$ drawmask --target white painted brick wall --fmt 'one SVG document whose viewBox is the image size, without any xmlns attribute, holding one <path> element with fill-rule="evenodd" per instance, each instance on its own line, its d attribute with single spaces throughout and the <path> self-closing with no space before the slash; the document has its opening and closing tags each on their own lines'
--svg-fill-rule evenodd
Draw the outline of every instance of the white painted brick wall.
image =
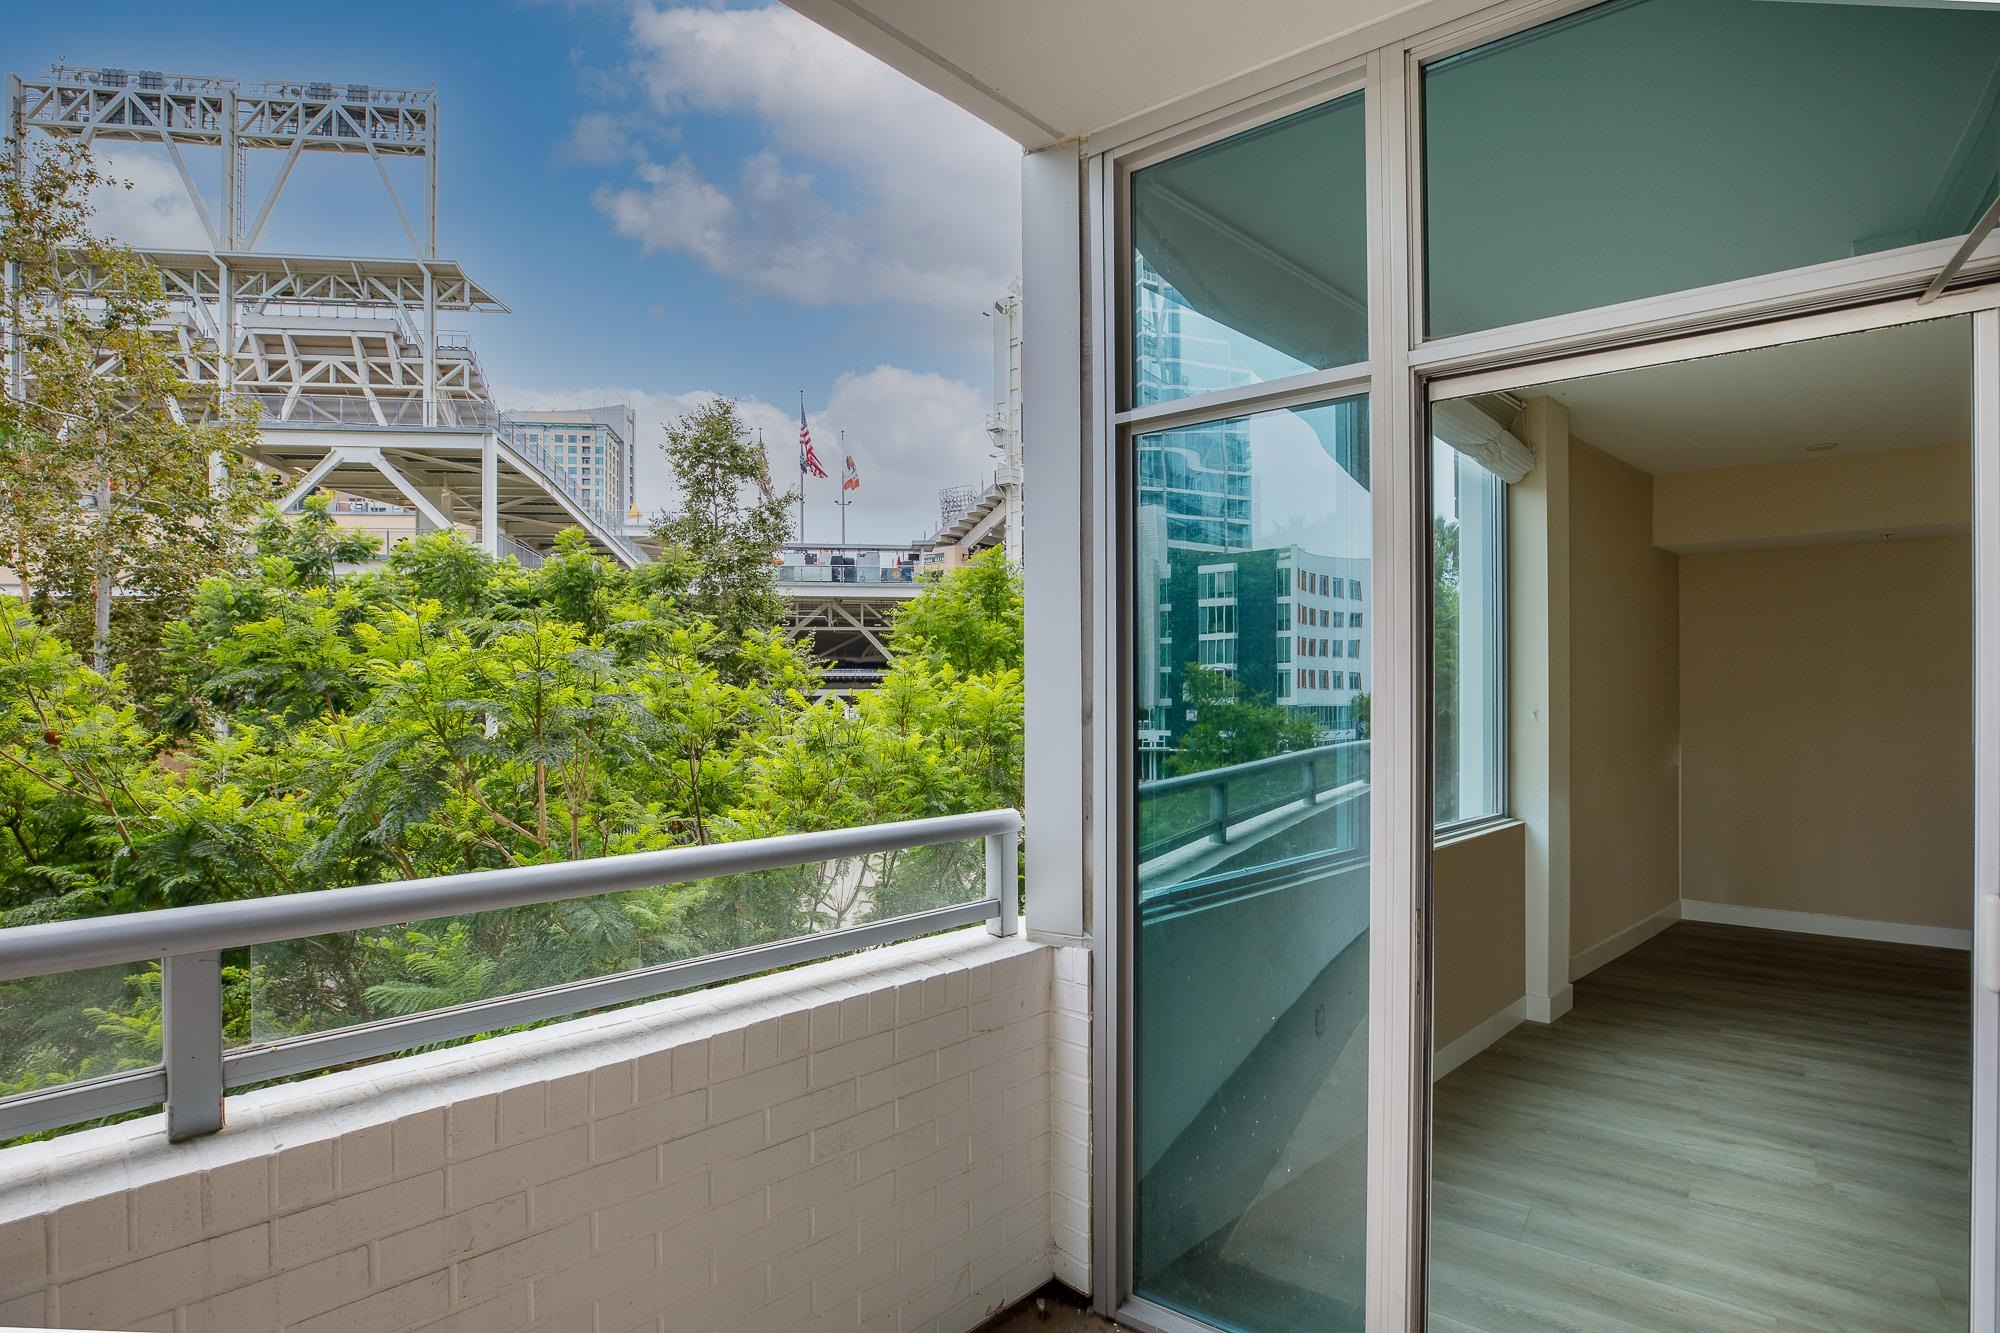
<svg viewBox="0 0 2000 1333">
<path fill-rule="evenodd" d="M 0 1152 L 0 1325 L 166 1330 L 170 1333 L 386 1333 L 414 1329 L 583 1333 L 835 1330 L 948 1333 L 969 1329 L 1053 1276 L 1087 1289 L 1089 955 L 994 937 L 976 928 L 599 1016 L 234 1097 L 223 1134 L 168 1146 L 159 1116 Z"/>
<path fill-rule="evenodd" d="M 1091 1022 L 1091 953 L 1078 947 L 1055 950 L 1050 1009 L 1049 1073 L 1050 1157 L 1049 1205 L 1055 1277 L 1081 1293 L 1090 1293 Z"/>
</svg>

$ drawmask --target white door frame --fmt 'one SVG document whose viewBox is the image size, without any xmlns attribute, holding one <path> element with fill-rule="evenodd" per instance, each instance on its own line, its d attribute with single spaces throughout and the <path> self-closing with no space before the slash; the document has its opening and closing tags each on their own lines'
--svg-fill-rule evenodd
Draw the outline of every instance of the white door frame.
<svg viewBox="0 0 2000 1333">
<path fill-rule="evenodd" d="M 1926 304 L 1907 298 L 1821 311 L 1775 322 L 1735 327 L 1488 369 L 1432 376 L 1413 371 L 1421 401 L 1430 402 L 1688 361 L 1948 318 L 1969 317 L 1972 335 L 1974 602 L 1974 904 L 1970 1262 L 1970 1333 L 2000 1333 L 2000 1090 L 2000 282 L 1947 294 Z M 1428 1252 L 1416 1260 L 1427 1280 Z"/>
</svg>

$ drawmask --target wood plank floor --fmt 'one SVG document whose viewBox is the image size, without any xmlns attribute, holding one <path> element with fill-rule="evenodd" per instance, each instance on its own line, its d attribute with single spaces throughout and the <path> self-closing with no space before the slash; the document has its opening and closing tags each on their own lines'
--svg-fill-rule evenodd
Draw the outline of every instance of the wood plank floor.
<svg viewBox="0 0 2000 1333">
<path fill-rule="evenodd" d="M 1577 983 L 1575 1009 L 1553 1025 L 1524 1024 L 1436 1086 L 1430 1328 L 1441 1333 L 1732 1333 L 1742 1330 L 1926 1333 L 1967 1328 L 1970 1054 L 1968 962 L 1964 953 L 1683 923 Z"/>
</svg>

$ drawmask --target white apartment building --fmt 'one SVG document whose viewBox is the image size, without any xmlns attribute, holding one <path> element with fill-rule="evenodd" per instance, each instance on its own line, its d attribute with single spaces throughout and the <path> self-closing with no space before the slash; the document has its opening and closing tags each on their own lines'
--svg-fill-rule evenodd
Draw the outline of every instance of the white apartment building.
<svg viewBox="0 0 2000 1333">
<path fill-rule="evenodd" d="M 501 432 L 517 449 L 521 449 L 599 520 L 622 525 L 628 517 L 636 517 L 634 440 L 636 433 L 636 416 L 631 406 L 621 404 L 559 411 L 506 412 L 501 415 Z"/>
</svg>

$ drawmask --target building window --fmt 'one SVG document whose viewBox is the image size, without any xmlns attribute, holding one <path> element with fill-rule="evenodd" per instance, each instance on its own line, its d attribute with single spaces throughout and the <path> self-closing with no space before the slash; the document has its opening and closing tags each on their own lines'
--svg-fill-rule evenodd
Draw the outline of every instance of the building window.
<svg viewBox="0 0 2000 1333">
<path fill-rule="evenodd" d="M 1435 440 L 1432 450 L 1434 510 L 1433 660 L 1435 815 L 1440 827 L 1506 814 L 1504 591 L 1506 578 L 1505 483 L 1473 459 Z"/>
<path fill-rule="evenodd" d="M 1360 673 L 1356 672 L 1350 672 L 1348 676 L 1348 689 L 1359 691 L 1362 687 L 1362 677 Z"/>
</svg>

